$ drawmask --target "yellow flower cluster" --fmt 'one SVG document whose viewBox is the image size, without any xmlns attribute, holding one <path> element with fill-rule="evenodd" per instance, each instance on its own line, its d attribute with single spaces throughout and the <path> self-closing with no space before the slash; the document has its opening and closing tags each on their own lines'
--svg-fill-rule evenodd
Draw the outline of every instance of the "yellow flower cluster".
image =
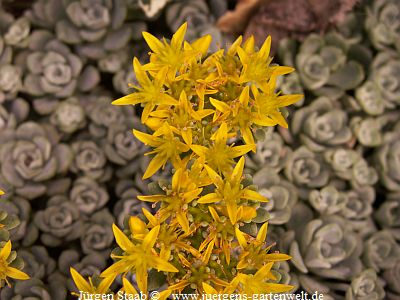
<svg viewBox="0 0 400 300">
<path fill-rule="evenodd" d="M 280 109 L 301 99 L 304 95 L 281 95 L 275 92 L 277 76 L 293 72 L 292 68 L 272 65 L 269 55 L 271 39 L 267 38 L 260 50 L 256 50 L 253 37 L 244 42 L 240 36 L 227 50 L 222 49 L 212 54 L 207 53 L 212 39 L 208 34 L 192 43 L 184 41 L 187 24 L 182 24 L 170 41 L 158 39 L 145 31 L 143 35 L 151 50 L 149 63 L 143 65 L 135 58 L 132 62 L 138 85 L 132 87 L 137 91 L 113 102 L 116 106 L 141 104 L 143 108 L 141 120 L 149 129 L 149 133 L 132 130 L 135 137 L 153 149 L 145 155 L 153 155 L 143 178 L 149 178 L 170 161 L 174 169 L 172 183 L 161 186 L 160 193 L 155 195 L 138 196 L 140 200 L 159 204 L 159 209 L 155 215 L 143 208 L 146 223 L 134 215 L 129 219 L 129 228 L 124 232 L 114 225 L 113 231 L 120 250 L 110 256 L 117 261 L 100 275 L 105 283 L 100 288 L 88 283 L 72 269 L 72 274 L 79 287 L 91 293 L 108 288 L 118 274 L 135 273 L 139 289 L 146 294 L 148 289 L 148 270 L 153 269 L 164 272 L 169 288 L 162 294 L 165 299 L 171 292 L 222 293 L 272 293 L 290 291 L 291 286 L 277 283 L 272 268 L 274 262 L 290 259 L 288 255 L 277 253 L 268 253 L 271 247 L 266 245 L 267 224 L 262 225 L 256 237 L 244 233 L 241 226 L 255 218 L 257 205 L 268 200 L 256 191 L 254 186 L 245 184 L 243 173 L 246 152 L 257 151 L 253 134 L 257 128 L 278 125 L 288 127 Z M 137 293 L 125 276 L 123 289 Z"/>
</svg>

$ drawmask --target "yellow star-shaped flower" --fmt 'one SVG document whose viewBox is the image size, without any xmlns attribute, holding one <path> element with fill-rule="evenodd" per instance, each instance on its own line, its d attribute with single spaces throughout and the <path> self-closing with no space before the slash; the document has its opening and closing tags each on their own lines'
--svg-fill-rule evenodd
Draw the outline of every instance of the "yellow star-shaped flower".
<svg viewBox="0 0 400 300">
<path fill-rule="evenodd" d="M 241 157 L 230 176 L 225 178 L 225 180 L 211 168 L 205 165 L 206 169 L 215 186 L 217 187 L 215 192 L 205 195 L 196 201 L 203 204 L 210 203 L 217 203 L 219 202 L 226 207 L 229 218 L 232 224 L 236 223 L 238 218 L 239 210 L 238 204 L 241 199 L 246 199 L 256 201 L 266 202 L 269 200 L 260 194 L 248 188 L 243 188 L 241 184 L 245 158 Z"/>
<path fill-rule="evenodd" d="M 155 250 L 153 248 L 157 238 L 160 229 L 160 225 L 153 228 L 144 238 L 140 243 L 134 243 L 113 223 L 113 232 L 118 245 L 123 250 L 123 255 L 111 255 L 111 257 L 119 259 L 117 262 L 101 273 L 100 277 L 108 277 L 117 274 L 125 274 L 131 271 L 136 273 L 136 277 L 139 288 L 143 293 L 147 293 L 147 281 L 148 275 L 147 270 L 150 268 L 154 268 L 159 271 L 172 272 L 178 272 L 178 270 L 169 262 L 159 257 Z"/>
</svg>

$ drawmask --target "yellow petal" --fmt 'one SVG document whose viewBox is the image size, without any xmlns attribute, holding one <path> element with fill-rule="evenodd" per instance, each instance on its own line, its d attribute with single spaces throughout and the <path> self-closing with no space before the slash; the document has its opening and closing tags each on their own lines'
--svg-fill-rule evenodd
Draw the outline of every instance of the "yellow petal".
<svg viewBox="0 0 400 300">
<path fill-rule="evenodd" d="M 190 146 L 192 143 L 192 130 L 189 128 L 183 128 L 181 131 L 181 135 L 186 144 Z"/>
<path fill-rule="evenodd" d="M 163 122 L 165 122 L 161 119 L 155 118 L 148 118 L 144 124 L 152 130 L 155 131 L 161 127 Z"/>
<path fill-rule="evenodd" d="M 248 247 L 247 246 L 247 242 L 245 237 L 243 233 L 236 227 L 235 230 L 236 238 L 237 238 L 240 245 L 244 248 Z"/>
<path fill-rule="evenodd" d="M 211 139 L 215 140 L 217 144 L 221 143 L 226 144 L 228 133 L 228 128 L 226 123 L 224 121 L 220 126 L 220 128 L 212 135 Z"/>
<path fill-rule="evenodd" d="M 210 97 L 210 101 L 213 106 L 218 110 L 222 112 L 225 112 L 230 110 L 230 106 L 228 105 L 224 102 L 214 99 Z"/>
<path fill-rule="evenodd" d="M 244 43 L 242 48 L 244 48 L 242 49 L 248 53 L 253 53 L 254 51 L 255 44 L 255 40 L 253 35 L 251 35 Z"/>
<path fill-rule="evenodd" d="M 141 122 L 144 124 L 145 124 L 151 112 L 152 112 L 155 107 L 155 105 L 151 103 L 148 102 L 145 106 L 142 112 L 141 118 Z"/>
<path fill-rule="evenodd" d="M 237 269 L 240 270 L 238 269 L 243 269 L 247 267 L 248 266 L 248 262 L 244 259 L 242 261 L 241 259 L 237 265 Z"/>
<path fill-rule="evenodd" d="M 155 268 L 159 271 L 170 272 L 179 272 L 179 270 L 170 263 L 157 256 L 153 256 L 155 257 L 152 257 L 151 266 Z"/>
<path fill-rule="evenodd" d="M 160 118 L 168 118 L 170 116 L 170 112 L 169 110 L 161 109 L 160 108 L 159 106 L 157 110 L 150 113 L 150 116 Z"/>
<path fill-rule="evenodd" d="M 183 265 L 189 268 L 191 268 L 191 263 L 180 253 L 178 253 L 178 257 Z"/>
<path fill-rule="evenodd" d="M 268 223 L 266 221 L 261 227 L 259 230 L 259 231 L 256 238 L 259 242 L 264 242 L 266 239 L 268 227 Z"/>
<path fill-rule="evenodd" d="M 198 203 L 205 204 L 218 202 L 222 200 L 216 193 L 211 193 L 204 196 L 203 196 L 197 200 Z"/>
<path fill-rule="evenodd" d="M 247 190 L 244 190 L 241 198 L 249 199 L 251 200 L 263 202 L 268 202 L 268 199 L 257 192 L 254 191 L 249 189 L 245 189 Z"/>
<path fill-rule="evenodd" d="M 269 262 L 271 263 L 268 263 L 258 270 L 254 276 L 254 279 L 259 280 L 263 280 L 267 275 L 270 271 L 273 265 L 273 262 Z"/>
<path fill-rule="evenodd" d="M 115 238 L 117 243 L 123 251 L 127 252 L 133 249 L 134 247 L 134 245 L 124 233 L 114 224 L 113 223 L 112 227 Z"/>
<path fill-rule="evenodd" d="M 190 145 L 190 149 L 196 154 L 199 156 L 205 156 L 207 154 L 208 148 L 204 146 L 198 145 Z"/>
<path fill-rule="evenodd" d="M 269 293 L 282 293 L 289 292 L 293 290 L 294 286 L 283 284 L 269 283 L 265 283 L 265 281 L 262 285 L 263 290 L 268 292 Z"/>
<path fill-rule="evenodd" d="M 243 137 L 244 142 L 248 145 L 254 145 L 255 143 L 251 129 L 248 127 L 242 127 L 241 129 L 241 133 Z M 253 149 L 254 151 L 255 153 L 255 149 Z"/>
<path fill-rule="evenodd" d="M 204 282 L 202 284 L 203 289 L 206 294 L 218 294 L 218 292 L 210 285 Z"/>
<path fill-rule="evenodd" d="M 160 292 L 158 295 L 158 296 L 157 300 L 165 300 L 169 297 L 172 292 L 171 290 L 167 290 Z"/>
<path fill-rule="evenodd" d="M 6 276 L 8 276 L 8 277 L 20 280 L 26 280 L 30 279 L 29 275 L 15 268 L 11 267 L 7 267 Z"/>
<path fill-rule="evenodd" d="M 166 75 L 168 71 L 168 66 L 164 66 L 158 71 L 154 79 L 155 79 L 155 82 L 153 84 L 157 85 L 157 87 L 161 89 L 163 87 L 166 77 Z"/>
<path fill-rule="evenodd" d="M 146 267 L 143 265 L 141 264 L 137 266 L 136 271 L 136 278 L 139 289 L 141 292 L 147 294 L 147 281 L 148 275 Z"/>
<path fill-rule="evenodd" d="M 189 230 L 189 222 L 185 213 L 181 211 L 177 213 L 176 212 L 176 217 L 178 222 L 182 228 L 184 232 L 188 232 Z"/>
<path fill-rule="evenodd" d="M 278 66 L 274 68 L 273 72 L 273 76 L 276 76 L 288 74 L 294 71 L 295 69 L 293 67 L 285 66 Z"/>
<path fill-rule="evenodd" d="M 173 35 L 171 41 L 171 47 L 176 50 L 181 48 L 187 28 L 187 22 L 186 22 L 182 24 Z"/>
<path fill-rule="evenodd" d="M 72 278 L 78 290 L 83 291 L 89 292 L 91 291 L 91 287 L 89 283 L 77 272 L 74 268 L 70 267 L 70 272 L 72 276 Z"/>
<path fill-rule="evenodd" d="M 178 101 L 171 96 L 165 93 L 166 92 L 161 92 L 156 102 L 154 103 L 162 105 L 163 104 L 168 105 L 172 105 L 176 106 L 180 103 Z"/>
<path fill-rule="evenodd" d="M 150 230 L 150 231 L 146 236 L 143 241 L 142 246 L 146 249 L 153 248 L 158 236 L 160 228 L 160 225 L 158 225 L 156 226 Z"/>
<path fill-rule="evenodd" d="M 245 106 L 249 105 L 248 104 L 249 98 L 249 86 L 246 86 L 243 90 L 239 98 L 239 101 Z"/>
<path fill-rule="evenodd" d="M 208 166 L 206 165 L 204 166 L 210 178 L 213 182 L 213 183 L 217 185 L 221 183 L 219 182 L 222 182 L 222 179 L 217 172 L 216 172 L 211 168 Z"/>
<path fill-rule="evenodd" d="M 146 145 L 148 145 L 152 147 L 157 147 L 160 143 L 158 138 L 152 135 L 141 132 L 137 130 L 133 130 L 133 133 L 135 137 Z"/>
<path fill-rule="evenodd" d="M 167 198 L 167 196 L 163 195 L 138 195 L 137 198 L 142 201 L 151 202 L 158 202 L 163 200 Z"/>
<path fill-rule="evenodd" d="M 204 252 L 202 260 L 204 264 L 208 264 L 208 262 L 210 258 L 214 245 L 214 240 L 210 242 L 207 247 L 206 251 Z"/>
<path fill-rule="evenodd" d="M 191 47 L 197 51 L 198 51 L 203 55 L 207 54 L 209 47 L 212 41 L 212 36 L 210 35 L 205 35 L 196 40 L 192 43 L 191 42 Z"/>
<path fill-rule="evenodd" d="M 269 117 L 276 121 L 279 125 L 285 128 L 288 128 L 288 126 L 287 122 L 280 112 L 278 111 L 272 111 L 269 113 Z"/>
<path fill-rule="evenodd" d="M 132 267 L 134 267 L 134 262 L 130 263 L 128 263 L 124 260 L 119 260 L 105 270 L 100 274 L 100 277 L 107 277 L 111 275 L 125 273 L 131 270 Z"/>
<path fill-rule="evenodd" d="M 161 41 L 151 34 L 147 32 L 142 32 L 142 34 L 146 42 L 152 51 L 156 53 L 161 52 L 164 47 L 163 43 Z"/>
<path fill-rule="evenodd" d="M 140 234 L 147 233 L 148 230 L 147 229 L 146 225 L 142 220 L 135 216 L 131 216 L 129 219 L 129 225 L 130 231 L 134 234 Z"/>
<path fill-rule="evenodd" d="M 210 234 L 209 234 L 206 239 L 203 240 L 203 241 L 198 248 L 199 251 L 203 251 L 203 250 L 208 244 L 209 243 L 215 238 L 215 236 L 214 232 Z"/>
<path fill-rule="evenodd" d="M 211 214 L 213 218 L 216 222 L 221 222 L 220 218 L 218 214 L 215 209 L 211 206 L 208 207 Z"/>
<path fill-rule="evenodd" d="M 99 285 L 98 284 L 97 290 L 99 294 L 106 294 L 114 280 L 117 275 L 118 274 L 114 274 L 107 277 L 103 278 Z"/>
<path fill-rule="evenodd" d="M 123 282 L 123 287 L 126 294 L 128 294 L 137 295 L 138 293 L 131 283 L 124 277 L 122 278 Z"/>
<path fill-rule="evenodd" d="M 242 156 L 250 151 L 256 152 L 256 145 L 254 144 L 250 144 L 252 145 L 245 145 L 235 146 L 231 148 L 231 157 L 233 158 L 237 157 Z"/>
<path fill-rule="evenodd" d="M 139 84 L 144 88 L 152 85 L 152 83 L 149 78 L 147 74 L 144 70 L 138 59 L 135 57 L 133 60 L 133 66 L 135 74 L 135 76 Z"/>
<path fill-rule="evenodd" d="M 242 73 L 243 75 L 246 71 L 246 68 L 245 68 L 250 60 L 248 55 L 241 47 L 237 47 L 237 51 L 239 58 L 243 65 Z"/>
<path fill-rule="evenodd" d="M 264 116 L 253 116 L 252 120 L 254 124 L 261 126 L 265 126 L 263 127 L 270 126 L 274 126 L 278 123 L 277 122 L 271 119 Z"/>
<path fill-rule="evenodd" d="M 143 176 L 142 179 L 146 179 L 150 177 L 156 173 L 161 167 L 165 165 L 168 159 L 159 154 L 157 154 L 150 162 L 148 166 L 146 171 Z"/>
<path fill-rule="evenodd" d="M 231 175 L 231 180 L 235 182 L 239 183 L 242 176 L 243 171 L 245 162 L 245 158 L 243 155 L 239 160 L 235 167 L 234 168 Z"/>
<path fill-rule="evenodd" d="M 185 199 L 185 203 L 188 203 L 192 201 L 201 193 L 203 189 L 202 188 L 198 188 L 191 191 L 187 192 L 183 194 L 183 198 Z"/>
<path fill-rule="evenodd" d="M 115 100 L 110 104 L 115 105 L 134 105 L 142 102 L 143 101 L 143 97 L 139 94 L 137 93 L 133 93 L 128 95 L 127 95 Z"/>
<path fill-rule="evenodd" d="M 292 95 L 288 95 L 280 96 L 278 97 L 279 103 L 279 107 L 283 107 L 288 106 L 295 103 L 300 100 L 304 98 L 304 95 L 302 94 L 290 94 Z"/>
<path fill-rule="evenodd" d="M 149 221 L 153 227 L 158 225 L 159 224 L 157 220 L 148 210 L 143 207 L 142 210 L 142 211 L 145 216 Z"/>
<path fill-rule="evenodd" d="M 225 255 L 225 259 L 228 265 L 230 264 L 230 247 L 224 243 L 223 247 L 222 247 L 224 255 Z"/>
<path fill-rule="evenodd" d="M 10 239 L 9 242 L 8 240 L 2 249 L 1 248 L 0 254 L 0 258 L 4 259 L 2 260 L 7 260 L 7 259 L 9 256 L 11 252 L 12 245 Z"/>
<path fill-rule="evenodd" d="M 183 182 L 184 177 L 183 177 L 185 170 L 182 168 L 178 168 L 180 169 L 177 169 L 172 178 L 172 190 L 173 190 L 179 193 L 181 184 L 184 184 L 184 180 Z"/>
<path fill-rule="evenodd" d="M 265 254 L 265 259 L 269 261 L 275 262 L 288 260 L 292 257 L 286 254 L 280 253 L 271 253 L 266 255 Z"/>
<path fill-rule="evenodd" d="M 200 110 L 196 112 L 197 114 L 200 118 L 201 119 L 205 118 L 205 117 L 210 115 L 215 112 L 213 111 L 215 110 L 209 109 L 202 109 L 204 110 Z"/>
<path fill-rule="evenodd" d="M 242 209 L 242 213 L 241 220 L 248 222 L 255 218 L 257 214 L 256 209 L 252 207 L 246 207 L 240 206 L 244 209 Z"/>
<path fill-rule="evenodd" d="M 204 98 L 206 87 L 204 84 L 200 84 L 196 85 L 196 92 L 197 94 L 200 99 L 200 100 L 204 101 Z"/>
<path fill-rule="evenodd" d="M 229 48 L 227 53 L 229 54 L 227 55 L 234 55 L 236 53 L 237 49 L 237 47 L 241 45 L 242 41 L 242 36 L 240 35 L 233 43 Z"/>
<path fill-rule="evenodd" d="M 236 203 L 227 203 L 226 205 L 228 213 L 228 215 L 232 225 L 234 225 L 236 222 L 237 218 L 238 208 Z"/>
<path fill-rule="evenodd" d="M 267 60 L 269 56 L 271 45 L 271 36 L 268 36 L 266 40 L 264 42 L 259 52 L 259 56 L 264 60 Z"/>
</svg>

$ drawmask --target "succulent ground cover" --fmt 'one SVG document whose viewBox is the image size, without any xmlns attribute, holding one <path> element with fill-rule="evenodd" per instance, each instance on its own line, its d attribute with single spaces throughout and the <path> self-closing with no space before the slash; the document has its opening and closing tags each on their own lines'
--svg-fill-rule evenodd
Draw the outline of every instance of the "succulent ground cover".
<svg viewBox="0 0 400 300">
<path fill-rule="evenodd" d="M 0 187 L 5 193 L 0 200 L 0 252 L 2 264 L 21 270 L 30 276 L 29 280 L 10 280 L 10 288 L 1 272 L 0 299 L 70 299 L 76 287 L 70 272 L 70 266 L 86 279 L 97 276 L 114 262 L 109 257 L 115 247 L 112 225 L 128 229 L 128 216 L 140 216 L 144 209 L 154 214 L 158 208 L 139 200 L 140 196 L 160 193 L 159 187 L 171 182 L 173 168 L 169 165 L 142 181 L 152 157 L 143 155 L 150 150 L 132 132 L 132 128 L 145 133 L 141 118 L 147 107 L 115 106 L 110 102 L 134 91 L 127 83 L 139 84 L 132 70 L 132 57 L 137 57 L 142 65 L 147 64 L 149 49 L 141 35 L 144 30 L 158 38 L 170 38 L 183 22 L 188 21 L 187 39 L 190 43 L 207 34 L 212 35 L 211 51 L 229 47 L 235 39 L 220 32 L 215 24 L 234 5 L 234 1 L 169 1 L 37 0 L 30 6 L 17 5 L 18 1 L 3 1 L 0 11 Z M 305 33 L 303 42 L 272 39 L 278 50 L 272 62 L 293 67 L 296 71 L 279 78 L 277 87 L 285 94 L 304 94 L 304 98 L 282 112 L 289 128 L 252 129 L 257 151 L 246 154 L 245 176 L 269 202 L 258 204 L 255 217 L 240 230 L 254 237 L 264 222 L 268 221 L 267 244 L 277 243 L 273 249 L 292 256 L 290 260 L 274 264 L 273 273 L 279 283 L 295 286 L 293 291 L 319 291 L 328 299 L 398 299 L 400 276 L 400 194 L 399 154 L 400 54 L 399 50 L 400 6 L 397 0 L 360 1 L 339 25 L 321 35 Z M 148 289 L 164 290 L 163 279 L 154 269 L 148 275 Z M 137 277 L 129 275 L 124 279 L 135 284 Z M 118 276 L 112 288 L 124 284 Z"/>
</svg>

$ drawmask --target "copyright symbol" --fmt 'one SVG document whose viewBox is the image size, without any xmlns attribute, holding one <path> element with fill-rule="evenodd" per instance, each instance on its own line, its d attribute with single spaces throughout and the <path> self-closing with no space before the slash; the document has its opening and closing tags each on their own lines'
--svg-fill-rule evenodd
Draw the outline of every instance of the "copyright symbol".
<svg viewBox="0 0 400 300">
<path fill-rule="evenodd" d="M 153 300 L 158 300 L 159 296 L 159 292 L 157 291 L 152 291 L 150 294 L 150 299 Z"/>
</svg>

